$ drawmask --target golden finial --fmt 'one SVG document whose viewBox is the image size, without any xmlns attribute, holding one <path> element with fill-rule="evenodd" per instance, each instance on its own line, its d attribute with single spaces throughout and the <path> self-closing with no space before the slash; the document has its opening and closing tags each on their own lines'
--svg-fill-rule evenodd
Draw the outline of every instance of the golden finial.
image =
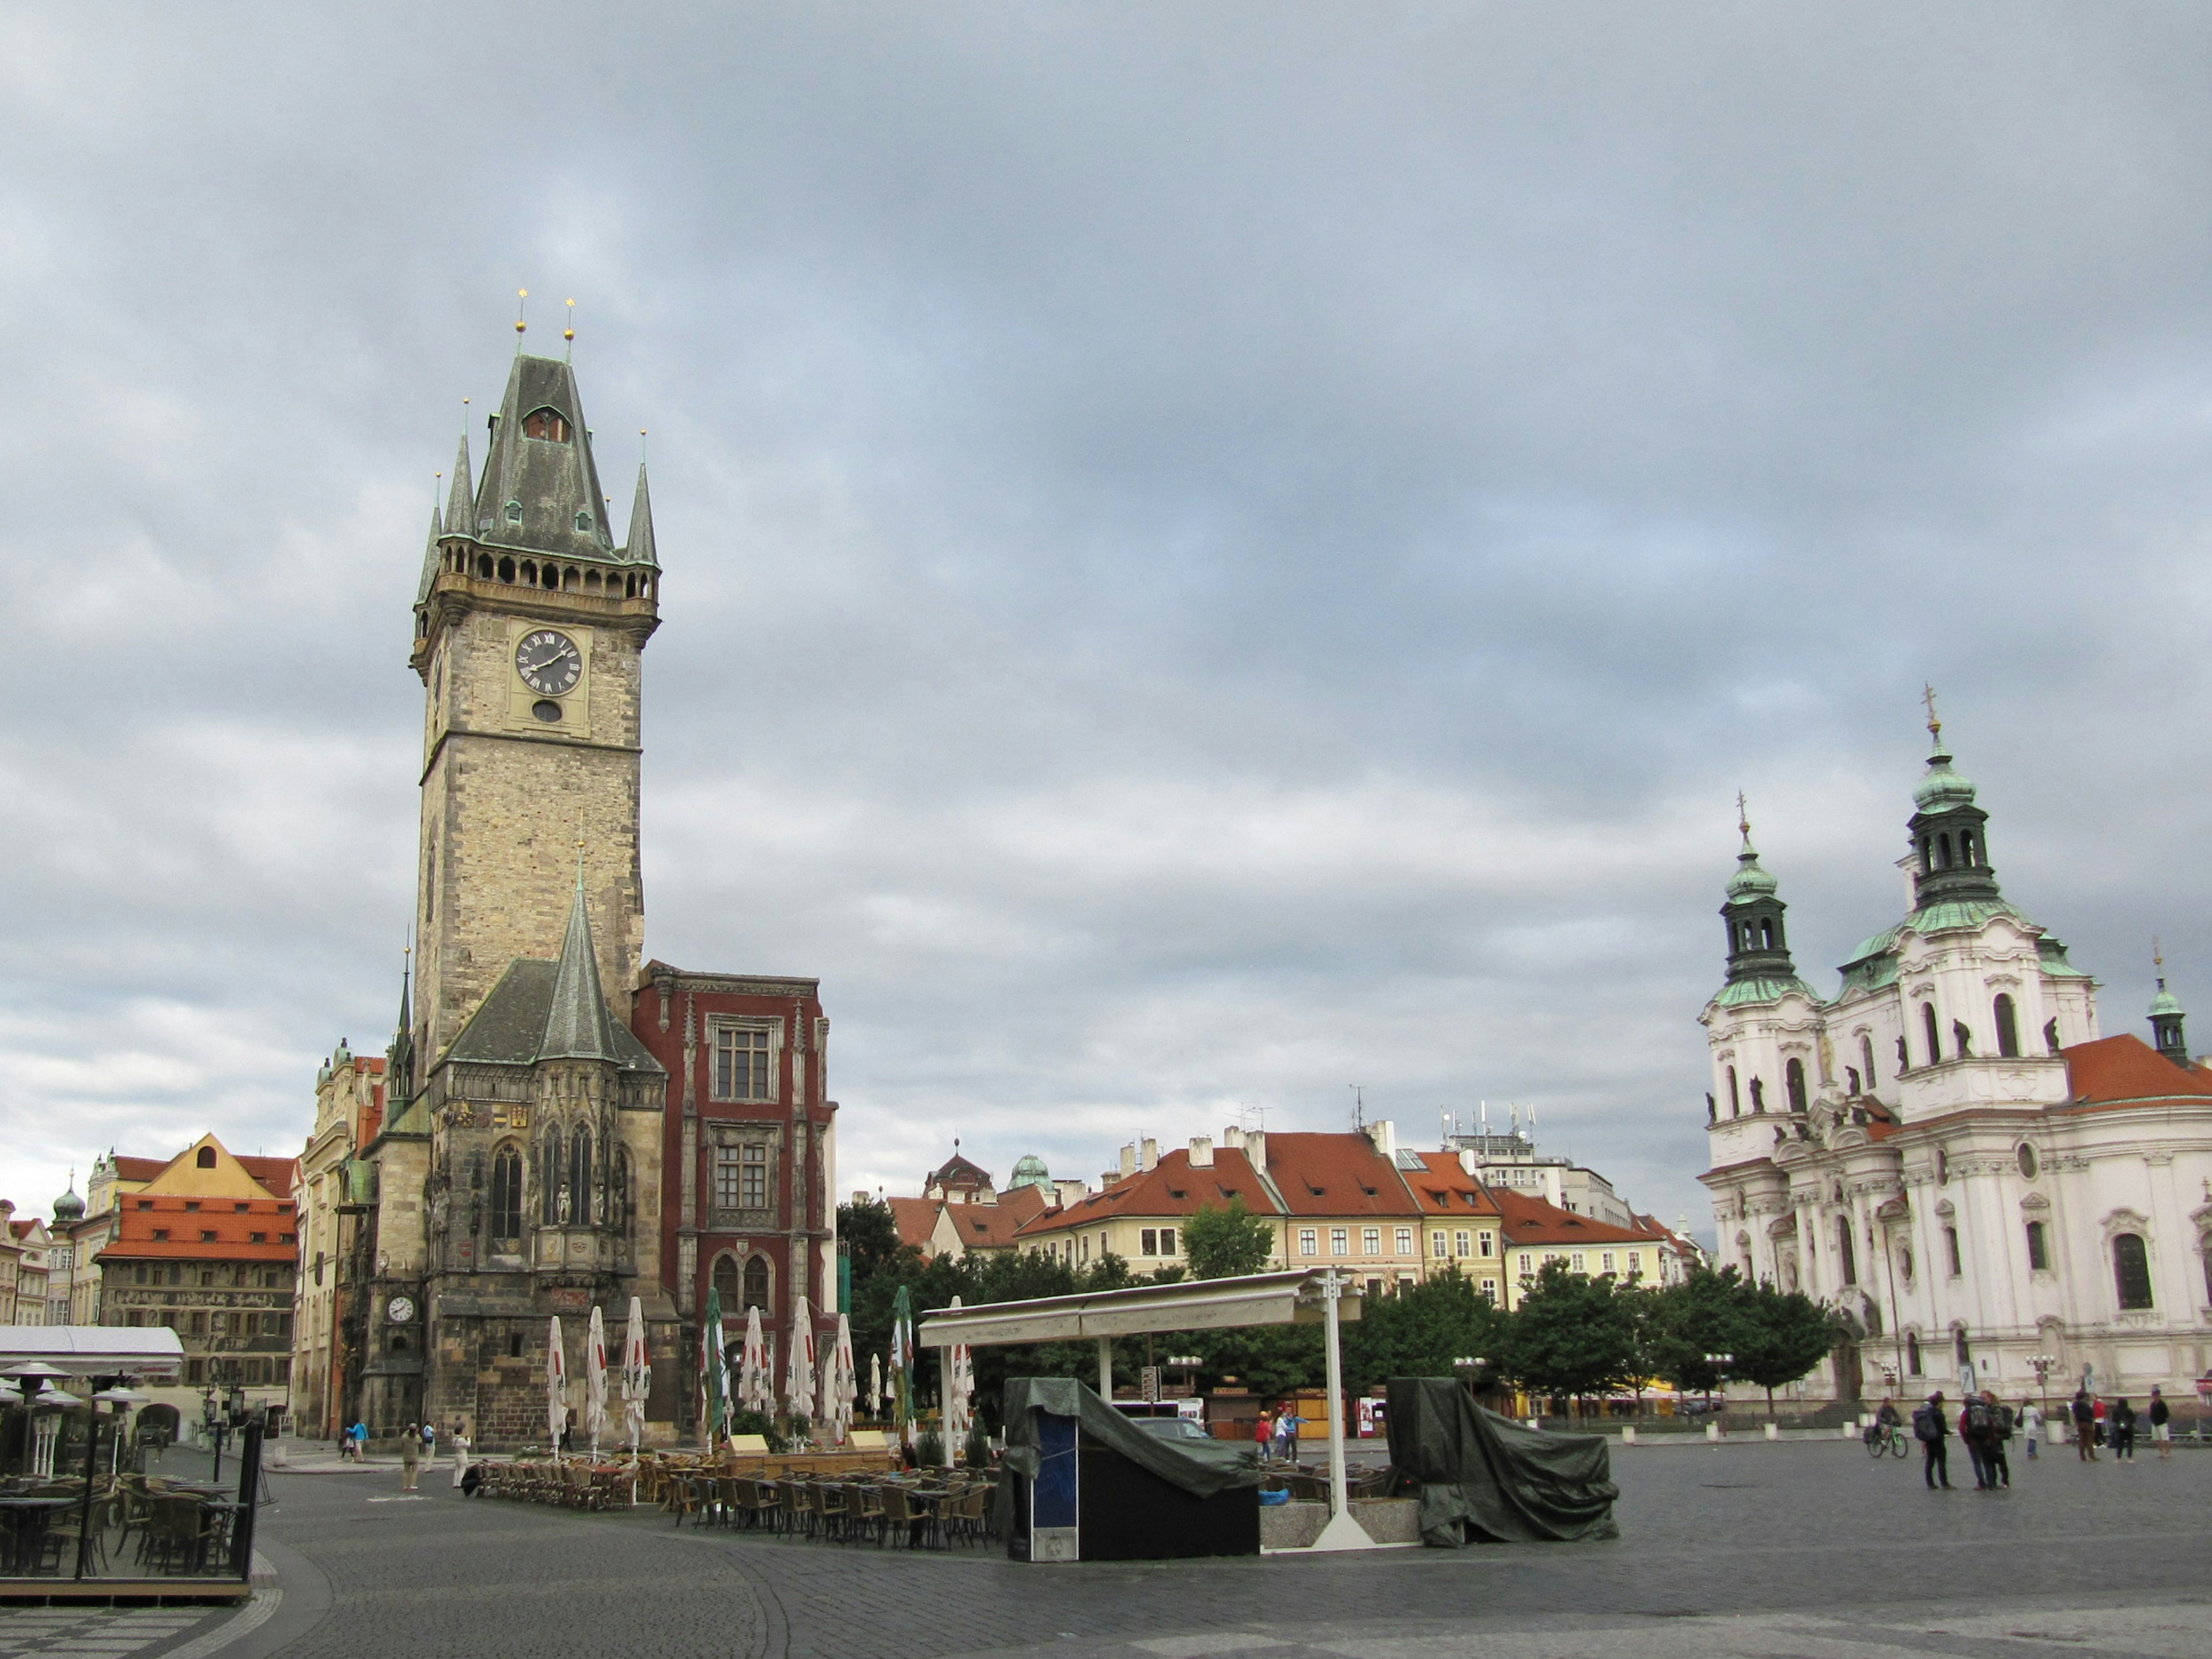
<svg viewBox="0 0 2212 1659">
<path fill-rule="evenodd" d="M 2159 937 L 2154 935 L 2154 966 L 2162 975 L 2163 960 Z"/>
<path fill-rule="evenodd" d="M 1743 840 L 1744 850 L 1751 851 L 1751 827 L 1748 821 L 1747 800 L 1743 792 L 1739 791 L 1736 799 L 1739 813 L 1739 830 Z"/>
<path fill-rule="evenodd" d="M 1928 714 L 1927 725 L 1931 737 L 1939 750 L 1942 744 L 1942 723 L 1937 713 L 1936 696 L 1930 683 L 1924 683 L 1923 700 Z"/>
<path fill-rule="evenodd" d="M 571 349 L 575 334 L 574 325 L 574 310 L 576 301 L 571 297 L 564 301 L 568 308 L 567 323 L 563 334 L 564 342 L 570 343 Z"/>
<path fill-rule="evenodd" d="M 517 356 L 520 353 L 522 341 L 521 337 L 526 331 L 527 326 L 525 316 L 528 290 L 525 288 L 519 289 L 518 316 L 514 326 L 518 336 Z"/>
</svg>

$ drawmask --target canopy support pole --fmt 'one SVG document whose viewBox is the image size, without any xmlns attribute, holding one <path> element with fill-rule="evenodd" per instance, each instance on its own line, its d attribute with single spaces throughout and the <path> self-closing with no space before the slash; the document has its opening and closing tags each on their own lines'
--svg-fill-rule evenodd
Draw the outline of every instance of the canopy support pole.
<svg viewBox="0 0 2212 1659">
<path fill-rule="evenodd" d="M 1102 1398 L 1110 1402 L 1113 1398 L 1112 1341 L 1109 1337 L 1102 1336 L 1097 1339 L 1097 1350 L 1099 1380 L 1098 1391 Z"/>
<path fill-rule="evenodd" d="M 1342 1379 L 1339 1305 L 1346 1283 L 1332 1266 L 1320 1285 L 1325 1311 L 1325 1346 L 1332 1516 L 1311 1547 L 1316 1551 L 1367 1549 L 1376 1546 L 1349 1511 L 1344 1425 L 1345 1401 Z"/>
</svg>

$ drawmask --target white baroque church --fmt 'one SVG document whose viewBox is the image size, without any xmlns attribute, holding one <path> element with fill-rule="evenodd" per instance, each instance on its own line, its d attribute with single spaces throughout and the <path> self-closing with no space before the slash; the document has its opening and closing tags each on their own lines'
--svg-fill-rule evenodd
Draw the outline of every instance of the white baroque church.
<svg viewBox="0 0 2212 1659">
<path fill-rule="evenodd" d="M 1832 997 L 1823 998 L 1795 973 L 1775 878 L 1761 867 L 1748 829 L 1726 897 L 1727 981 L 1703 1012 L 1713 1065 L 1707 1136 L 1720 1264 L 1844 1310 L 1864 1335 L 1829 1361 L 1837 1399 L 1975 1385 L 2016 1399 L 2039 1392 L 2038 1358 L 2055 1391 L 2080 1385 L 2139 1401 L 2153 1383 L 2184 1401 L 2212 1364 L 2212 1072 L 2188 1056 L 2179 1004 L 2160 986 L 2149 1013 L 2152 1038 L 2099 1035 L 2095 981 L 2069 962 L 2065 945 L 2001 895 L 1975 787 L 1956 770 L 1931 718 L 1935 745 L 1910 818 L 1909 914 L 1856 949 Z"/>
</svg>

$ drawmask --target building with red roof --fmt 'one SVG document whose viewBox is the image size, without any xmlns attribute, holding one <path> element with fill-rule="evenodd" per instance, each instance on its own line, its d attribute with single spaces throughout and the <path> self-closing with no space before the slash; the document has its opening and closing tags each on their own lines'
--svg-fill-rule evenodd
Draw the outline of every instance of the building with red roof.
<svg viewBox="0 0 2212 1659">
<path fill-rule="evenodd" d="M 1838 1352 L 1822 1384 L 1838 1396 L 1986 1386 L 2012 1396 L 2040 1389 L 2045 1370 L 2063 1384 L 2142 1396 L 2154 1384 L 2184 1400 L 2212 1358 L 2212 1073 L 2188 1054 L 2181 1006 L 2160 979 L 2148 1012 L 2150 1039 L 2100 1032 L 2095 980 L 2071 963 L 2064 944 L 2003 896 L 1996 878 L 1987 816 L 1930 719 L 1936 749 L 1915 791 L 1905 870 L 1911 903 L 1905 916 L 1852 951 L 1834 995 L 1823 997 L 1795 973 L 1778 884 L 1751 846 L 1749 826 L 1723 903 L 1726 981 L 1704 1010 L 1713 1075 L 1705 1110 L 1719 1261 L 1838 1308 L 1861 1335 Z"/>
</svg>

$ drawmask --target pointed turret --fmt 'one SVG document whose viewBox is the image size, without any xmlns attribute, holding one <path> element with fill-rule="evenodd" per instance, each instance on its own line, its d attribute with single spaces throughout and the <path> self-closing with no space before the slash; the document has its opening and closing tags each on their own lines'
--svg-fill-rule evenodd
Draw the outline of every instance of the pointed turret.
<svg viewBox="0 0 2212 1659">
<path fill-rule="evenodd" d="M 391 1107 L 391 1115 L 397 1116 L 399 1109 L 412 1099 L 415 1093 L 415 1047 L 412 1028 L 410 972 L 404 967 L 401 1000 L 394 1039 L 387 1051 L 387 1096 Z"/>
<path fill-rule="evenodd" d="M 2163 972 L 2162 954 L 2154 945 L 2154 963 L 2157 969 L 2156 991 L 2149 1009 L 2149 1018 L 2154 1035 L 2154 1043 L 2159 1053 L 2175 1063 L 2186 1067 L 2190 1063 L 2184 1030 L 2185 1012 L 2178 999 L 2168 989 Z"/>
<path fill-rule="evenodd" d="M 438 507 L 434 503 L 431 513 L 423 565 L 416 604 L 419 607 L 427 602 L 441 566 L 441 552 L 440 545 L 442 530 Z"/>
<path fill-rule="evenodd" d="M 641 460 L 628 537 L 622 556 L 627 562 L 658 568 L 647 483 L 646 463 Z"/>
<path fill-rule="evenodd" d="M 619 1059 L 590 927 L 581 870 L 580 866 L 538 1059 L 580 1058 L 613 1060 Z"/>
<path fill-rule="evenodd" d="M 447 532 L 455 536 L 474 537 L 474 507 L 475 491 L 467 438 L 465 431 L 459 440 L 446 514 Z"/>
<path fill-rule="evenodd" d="M 1720 911 L 1727 929 L 1727 980 L 1732 985 L 1759 981 L 1795 982 L 1794 963 L 1787 946 L 1784 915 L 1786 907 L 1778 897 L 1778 883 L 1761 866 L 1752 842 L 1744 799 L 1739 795 L 1740 830 L 1743 842 L 1738 857 L 1739 869 L 1728 884 L 1725 902 Z"/>
<path fill-rule="evenodd" d="M 493 416 L 485 471 L 476 492 L 470 531 L 481 542 L 515 550 L 604 561 L 614 558 L 613 544 L 604 521 L 604 504 L 573 369 L 564 362 L 520 355 L 515 359 L 499 414 Z"/>
<path fill-rule="evenodd" d="M 1936 714 L 1931 688 L 1924 694 L 1929 710 L 1928 726 L 1934 745 L 1926 772 L 1914 790 L 1917 810 L 1908 823 L 1917 864 L 1913 882 L 1916 903 L 1920 909 L 1950 901 L 1996 900 L 2002 898 L 1986 847 L 1986 814 L 1976 804 L 1976 787 L 1955 770 L 1942 739 L 1942 723 Z"/>
</svg>

